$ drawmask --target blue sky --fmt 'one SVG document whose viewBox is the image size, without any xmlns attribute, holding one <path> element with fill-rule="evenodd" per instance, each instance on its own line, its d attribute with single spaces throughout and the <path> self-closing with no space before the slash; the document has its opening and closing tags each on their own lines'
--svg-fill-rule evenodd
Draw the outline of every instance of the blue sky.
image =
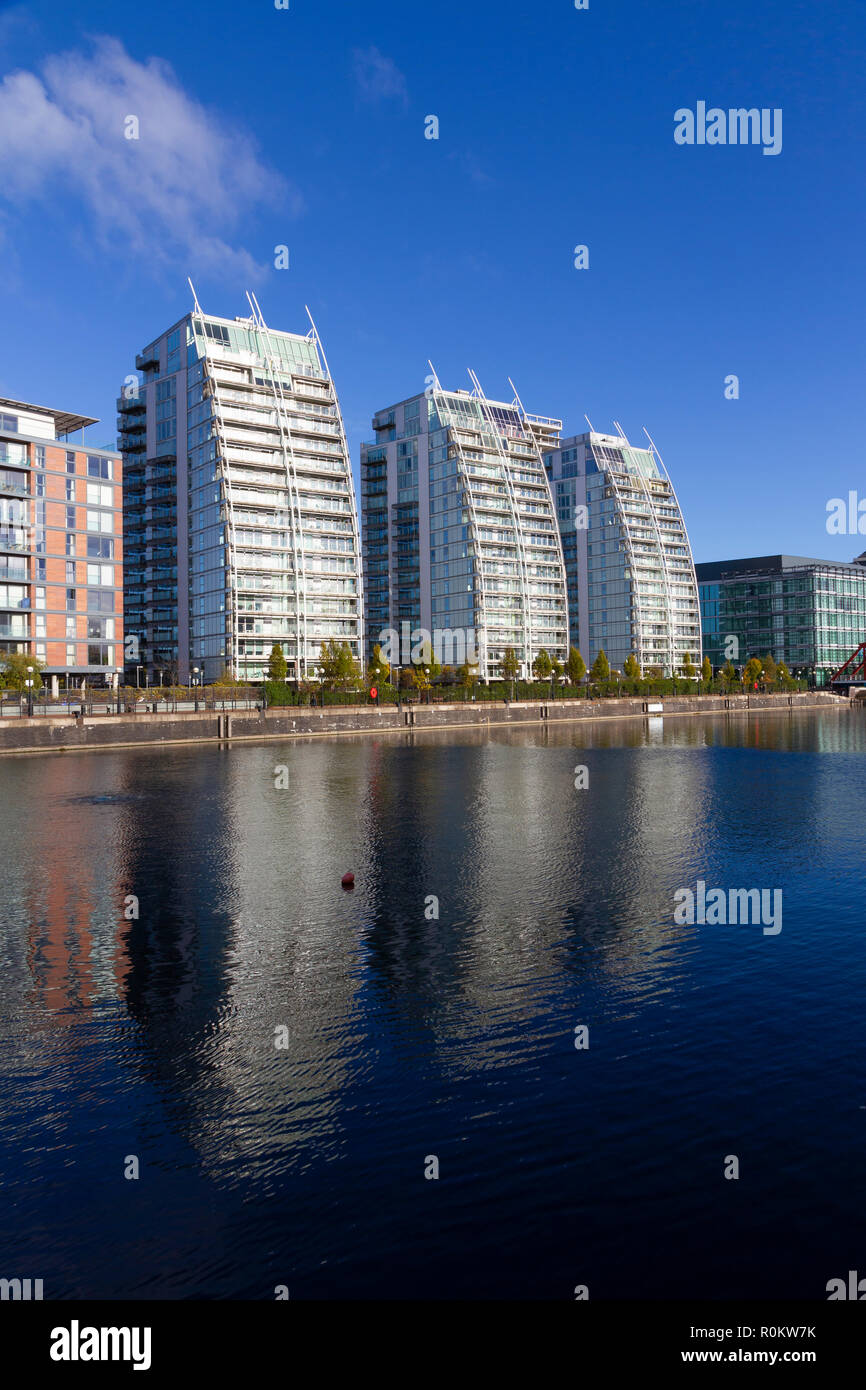
<svg viewBox="0 0 866 1390">
<path fill-rule="evenodd" d="M 507 394 L 510 374 L 528 410 L 563 417 L 567 433 L 620 422 L 634 440 L 648 427 L 679 491 L 697 561 L 784 551 L 846 560 L 866 547 L 863 537 L 826 534 L 827 501 L 855 489 L 864 497 L 864 179 L 866 6 L 859 0 L 594 0 L 580 12 L 571 0 L 293 1 L 282 11 L 267 0 L 150 0 L 145 8 L 93 0 L 9 5 L 0 2 L 0 250 L 4 304 L 0 393 L 99 415 L 90 443 L 113 442 L 116 397 L 137 351 L 189 308 L 188 274 L 207 312 L 245 314 L 248 285 L 274 328 L 305 331 L 305 302 L 314 314 L 337 382 L 355 463 L 373 411 L 423 389 L 429 356 L 445 386 L 464 386 L 473 366 L 489 396 Z M 698 103 L 783 109 L 783 151 L 767 157 L 759 146 L 680 146 L 674 142 L 674 112 Z M 122 138 L 127 114 L 139 117 L 139 141 Z M 290 269 L 274 268 L 274 246 L 289 246 Z M 589 247 L 589 269 L 573 268 L 577 244 Z M 424 139 L 426 116 L 439 117 L 439 140 Z M 724 399 L 728 375 L 739 377 L 740 399 Z"/>
</svg>

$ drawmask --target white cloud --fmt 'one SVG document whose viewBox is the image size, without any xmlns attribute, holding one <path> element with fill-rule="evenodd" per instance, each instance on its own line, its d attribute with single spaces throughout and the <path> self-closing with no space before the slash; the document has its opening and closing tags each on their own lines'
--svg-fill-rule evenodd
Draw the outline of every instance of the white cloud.
<svg viewBox="0 0 866 1390">
<path fill-rule="evenodd" d="M 0 191 L 12 205 L 43 200 L 56 207 L 59 195 L 78 199 L 89 215 L 96 244 L 159 262 L 182 262 L 192 273 L 212 271 L 252 276 L 261 268 L 245 248 L 233 244 L 233 235 L 259 207 L 286 200 L 293 215 L 301 212 L 302 198 L 261 160 L 253 140 L 185 93 L 169 65 L 155 57 L 142 64 L 132 59 L 116 39 L 99 39 L 92 54 L 70 53 L 48 57 L 39 75 L 24 70 L 11 73 L 0 84 Z M 140 139 L 125 139 L 124 122 L 129 115 L 138 118 Z"/>
<path fill-rule="evenodd" d="M 365 50 L 355 49 L 353 54 L 355 79 L 362 99 L 371 102 L 376 102 L 393 97 L 401 100 L 404 106 L 408 105 L 408 95 L 405 77 L 392 60 L 381 53 L 374 45 Z"/>
</svg>

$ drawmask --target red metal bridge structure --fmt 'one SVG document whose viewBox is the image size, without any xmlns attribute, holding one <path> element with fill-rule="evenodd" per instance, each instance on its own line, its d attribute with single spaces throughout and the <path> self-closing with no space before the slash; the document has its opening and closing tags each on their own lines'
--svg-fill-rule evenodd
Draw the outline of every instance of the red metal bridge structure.
<svg viewBox="0 0 866 1390">
<path fill-rule="evenodd" d="M 831 675 L 829 683 L 832 687 L 861 687 L 866 686 L 866 642 L 863 642 L 839 669 Z"/>
</svg>

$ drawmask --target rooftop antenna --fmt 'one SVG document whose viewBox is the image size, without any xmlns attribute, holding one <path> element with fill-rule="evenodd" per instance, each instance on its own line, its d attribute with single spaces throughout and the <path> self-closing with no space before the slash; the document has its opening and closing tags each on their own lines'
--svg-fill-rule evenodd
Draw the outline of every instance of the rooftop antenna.
<svg viewBox="0 0 866 1390">
<path fill-rule="evenodd" d="M 623 429 L 620 423 L 616 420 L 612 421 L 620 437 L 623 441 L 627 443 L 627 438 Z"/>
<path fill-rule="evenodd" d="M 187 277 L 189 286 L 193 297 L 194 305 L 194 310 L 198 315 L 203 316 L 203 312 L 199 303 L 195 289 L 190 277 Z"/>
<path fill-rule="evenodd" d="M 428 358 L 428 365 L 433 376 L 435 388 L 441 391 L 441 384 L 435 369 L 431 361 Z"/>
<path fill-rule="evenodd" d="M 591 421 L 586 413 L 584 413 L 584 417 L 589 425 L 590 431 L 591 433 L 595 433 L 594 428 Z"/>
<path fill-rule="evenodd" d="M 507 377 L 508 383 L 514 394 L 513 404 L 518 407 L 521 413 L 525 416 L 526 413 L 518 391 L 510 377 Z"/>
<path fill-rule="evenodd" d="M 476 395 L 480 399 L 484 399 L 484 393 L 479 380 L 474 370 L 466 368 L 473 385 L 473 395 Z"/>
<path fill-rule="evenodd" d="M 247 295 L 249 301 L 254 309 L 254 316 L 260 328 L 266 328 L 265 321 L 261 310 L 254 292 L 248 292 Z"/>
</svg>

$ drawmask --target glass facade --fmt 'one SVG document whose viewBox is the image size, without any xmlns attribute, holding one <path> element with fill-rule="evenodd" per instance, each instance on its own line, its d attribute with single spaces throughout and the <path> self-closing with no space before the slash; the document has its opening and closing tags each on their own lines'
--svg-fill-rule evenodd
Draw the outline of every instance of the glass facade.
<svg viewBox="0 0 866 1390">
<path fill-rule="evenodd" d="M 730 659 L 735 667 L 742 667 L 750 658 L 771 655 L 777 663 L 784 661 L 793 673 L 813 676 L 818 685 L 823 685 L 866 638 L 866 566 L 861 562 L 846 564 L 781 555 L 704 564 L 697 567 L 705 650 L 715 669 Z"/>
<path fill-rule="evenodd" d="M 626 658 L 633 653 L 644 671 L 657 666 L 665 675 L 680 672 L 687 657 L 698 667 L 702 659 L 698 594 L 690 542 L 674 489 L 655 450 L 634 448 L 625 437 L 590 433 L 564 440 L 558 449 L 544 456 L 554 494 L 566 565 L 570 625 L 569 640 L 590 666 L 603 649 L 613 669 L 622 670 Z"/>
<path fill-rule="evenodd" d="M 127 631 L 139 632 L 144 662 L 154 679 L 167 679 L 171 670 L 184 680 L 196 666 L 210 682 L 226 671 L 239 680 L 261 680 L 274 642 L 283 646 L 290 678 L 302 680 L 319 659 L 323 641 L 347 642 L 356 660 L 362 656 L 362 608 L 359 535 L 351 470 L 338 401 L 315 330 L 305 337 L 269 330 L 260 319 L 219 320 L 195 312 L 137 358 L 145 379 L 123 404 L 121 444 L 134 482 L 127 521 L 129 537 L 140 536 L 127 572 Z"/>
</svg>

